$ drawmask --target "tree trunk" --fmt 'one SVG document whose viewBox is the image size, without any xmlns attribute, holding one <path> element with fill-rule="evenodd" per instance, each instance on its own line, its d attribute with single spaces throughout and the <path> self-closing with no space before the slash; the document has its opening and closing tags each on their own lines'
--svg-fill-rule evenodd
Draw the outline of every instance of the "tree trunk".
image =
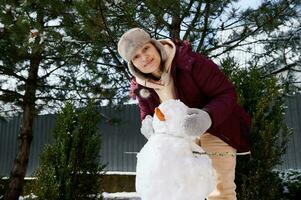
<svg viewBox="0 0 301 200">
<path fill-rule="evenodd" d="M 179 0 L 177 0 L 176 2 L 175 0 L 173 7 L 176 12 L 174 12 L 172 16 L 172 20 L 170 28 L 170 36 L 175 39 L 180 39 L 180 35 L 181 21 L 182 23 L 181 18 L 181 16 L 179 14 L 181 9 L 180 2 Z"/>
<path fill-rule="evenodd" d="M 9 188 L 5 195 L 5 200 L 17 200 L 21 194 L 24 183 L 24 176 L 25 178 L 28 163 L 31 143 L 33 136 L 32 132 L 33 126 L 33 121 L 36 114 L 36 110 L 35 105 L 36 97 L 37 81 L 39 65 L 40 61 L 40 57 L 32 59 L 30 64 L 29 75 L 27 79 L 26 84 L 25 94 L 23 97 L 23 115 L 21 124 L 20 137 L 19 136 L 20 141 L 19 150 L 14 163 L 10 176 L 9 184 Z"/>
</svg>

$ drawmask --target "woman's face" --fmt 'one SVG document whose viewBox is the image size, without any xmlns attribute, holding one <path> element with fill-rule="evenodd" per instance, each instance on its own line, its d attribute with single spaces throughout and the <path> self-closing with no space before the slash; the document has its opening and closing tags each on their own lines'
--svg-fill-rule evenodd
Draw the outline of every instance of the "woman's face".
<svg viewBox="0 0 301 200">
<path fill-rule="evenodd" d="M 161 58 L 159 53 L 155 46 L 151 43 L 147 43 L 142 47 L 136 51 L 132 60 L 132 62 L 136 68 L 137 67 L 142 73 L 155 73 L 159 71 L 160 70 Z"/>
</svg>

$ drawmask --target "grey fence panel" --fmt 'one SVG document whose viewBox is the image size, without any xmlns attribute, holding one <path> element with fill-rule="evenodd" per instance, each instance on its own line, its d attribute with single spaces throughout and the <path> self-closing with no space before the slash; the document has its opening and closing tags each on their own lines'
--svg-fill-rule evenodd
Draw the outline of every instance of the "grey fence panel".
<svg viewBox="0 0 301 200">
<path fill-rule="evenodd" d="M 19 132 L 20 117 L 17 117 L 13 119 L 8 121 L 1 121 L 0 124 L 0 176 L 4 176 L 3 175 L 7 176 L 11 170 L 11 167 L 14 161 L 16 154 L 18 146 L 18 142 L 17 139 Z"/>
<path fill-rule="evenodd" d="M 291 129 L 292 127 L 293 132 L 289 140 L 287 149 L 286 154 L 282 157 L 283 162 L 284 163 L 276 168 L 281 169 L 301 169 L 301 94 L 298 94 L 298 95 L 290 97 L 287 98 L 286 105 L 287 103 L 286 120 L 287 124 Z"/>
<path fill-rule="evenodd" d="M 21 118 L 20 117 L 6 121 L 2 121 L 0 124 L 0 176 L 8 176 L 11 170 L 14 160 L 16 156 L 19 144 L 18 136 L 20 131 L 20 126 Z M 39 157 L 43 149 L 44 145 L 51 142 L 51 132 L 54 127 L 55 123 L 55 115 L 42 115 L 34 120 L 33 131 L 33 137 L 28 164 L 27 173 L 26 175 L 29 176 L 33 174 L 35 169 L 39 164 Z"/>
<path fill-rule="evenodd" d="M 40 159 L 40 155 L 43 150 L 45 146 L 45 144 L 50 144 L 52 141 L 52 132 L 54 128 L 56 121 L 56 115 L 51 114 L 53 115 L 43 115 L 39 116 L 34 120 L 33 129 L 33 138 L 31 147 L 29 160 L 27 174 L 31 176 L 35 171 L 36 168 L 39 164 Z"/>
<path fill-rule="evenodd" d="M 136 165 L 136 152 L 140 151 L 140 150 L 146 141 L 143 136 L 139 132 L 140 125 L 139 112 L 136 105 L 125 105 L 120 111 L 109 107 L 102 107 L 101 112 L 108 118 L 112 118 L 118 121 L 117 123 L 111 123 L 104 117 L 101 118 L 101 122 L 99 124 L 99 131 L 102 137 L 102 148 L 100 154 L 102 163 L 106 164 L 105 170 L 108 171 L 134 172 Z M 9 176 L 18 148 L 18 142 L 17 137 L 19 133 L 20 121 L 20 117 L 6 122 L 4 121 L 0 122 L 0 176 Z M 56 120 L 56 115 L 50 114 L 52 115 L 40 115 L 35 119 L 33 129 L 33 138 L 30 153 L 29 161 L 26 176 L 32 176 L 39 164 L 39 157 L 45 145 L 52 143 L 52 133 Z"/>
<path fill-rule="evenodd" d="M 102 162 L 107 164 L 106 170 L 111 171 L 121 171 L 134 172 L 136 165 L 136 152 L 140 151 L 140 150 L 146 141 L 139 131 L 140 125 L 139 113 L 138 109 L 136 105 L 126 105 L 121 113 L 109 108 L 105 108 L 104 112 L 109 116 L 115 117 L 119 122 L 116 124 L 112 124 L 102 121 L 100 126 L 100 130 L 102 137 Z"/>
</svg>

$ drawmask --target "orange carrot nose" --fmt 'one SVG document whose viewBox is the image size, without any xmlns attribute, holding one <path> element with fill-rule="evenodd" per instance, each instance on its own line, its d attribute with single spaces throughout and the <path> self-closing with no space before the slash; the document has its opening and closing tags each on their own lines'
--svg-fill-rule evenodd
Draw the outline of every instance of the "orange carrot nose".
<svg viewBox="0 0 301 200">
<path fill-rule="evenodd" d="M 161 121 L 165 121 L 165 116 L 164 115 L 158 107 L 155 108 L 155 113 L 159 120 Z"/>
</svg>

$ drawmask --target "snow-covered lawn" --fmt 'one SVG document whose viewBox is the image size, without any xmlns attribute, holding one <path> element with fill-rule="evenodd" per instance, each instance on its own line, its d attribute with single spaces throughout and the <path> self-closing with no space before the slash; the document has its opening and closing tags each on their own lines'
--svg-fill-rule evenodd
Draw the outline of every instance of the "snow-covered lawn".
<svg viewBox="0 0 301 200">
<path fill-rule="evenodd" d="M 136 192 L 126 192 L 112 193 L 108 193 L 105 192 L 104 191 L 103 196 L 105 200 L 108 199 L 108 200 L 110 199 L 127 200 L 140 200 L 140 199 L 137 194 Z"/>
<path fill-rule="evenodd" d="M 141 200 L 138 196 L 136 192 L 126 192 L 110 193 L 104 192 L 103 194 L 104 200 Z M 19 197 L 19 200 L 25 200 L 29 198 L 29 196 L 25 196 L 23 197 Z M 31 197 L 33 197 L 32 195 Z"/>
</svg>

